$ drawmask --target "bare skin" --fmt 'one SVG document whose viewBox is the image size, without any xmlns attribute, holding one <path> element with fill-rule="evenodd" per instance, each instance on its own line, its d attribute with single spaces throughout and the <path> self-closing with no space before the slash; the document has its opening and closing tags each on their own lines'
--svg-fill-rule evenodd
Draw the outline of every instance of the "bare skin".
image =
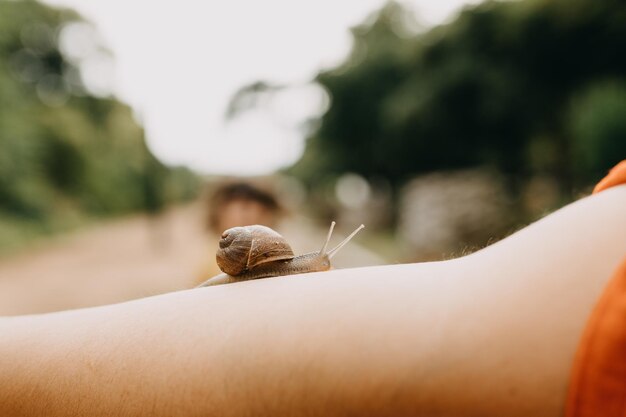
<svg viewBox="0 0 626 417">
<path fill-rule="evenodd" d="M 602 289 L 626 253 L 626 186 L 620 186 L 571 205 L 472 256 L 444 262 L 341 270 L 258 280 L 178 292 L 115 305 L 50 314 L 0 319 L 0 415 L 17 416 L 113 415 L 118 416 L 384 415 L 467 416 L 558 416 L 562 413 L 571 363 L 583 326 Z"/>
</svg>

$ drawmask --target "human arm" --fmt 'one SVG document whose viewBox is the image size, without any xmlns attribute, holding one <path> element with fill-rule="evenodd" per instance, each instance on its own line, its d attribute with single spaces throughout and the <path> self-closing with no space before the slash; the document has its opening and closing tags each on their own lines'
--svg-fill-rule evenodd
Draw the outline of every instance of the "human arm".
<svg viewBox="0 0 626 417">
<path fill-rule="evenodd" d="M 621 186 L 571 205 L 492 246 L 473 255 L 446 262 L 353 269 L 260 280 L 180 292 L 108 306 L 35 316 L 0 319 L 0 415 L 141 415 L 185 416 L 216 414 L 227 416 L 254 415 L 515 415 L 560 416 L 572 359 L 584 322 L 606 282 L 626 251 L 626 186 Z"/>
</svg>

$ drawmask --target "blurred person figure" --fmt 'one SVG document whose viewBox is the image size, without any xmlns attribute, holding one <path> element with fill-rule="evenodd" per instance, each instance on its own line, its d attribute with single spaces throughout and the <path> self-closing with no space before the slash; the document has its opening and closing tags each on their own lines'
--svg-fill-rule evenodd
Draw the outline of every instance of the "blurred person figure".
<svg viewBox="0 0 626 417">
<path fill-rule="evenodd" d="M 206 225 L 210 236 L 208 254 L 206 258 L 206 262 L 202 267 L 196 280 L 199 283 L 204 281 L 209 277 L 221 273 L 215 260 L 215 254 L 221 234 L 226 230 L 233 227 L 257 224 L 275 228 L 284 213 L 283 207 L 275 193 L 269 187 L 252 183 L 248 181 L 228 181 L 217 186 L 208 200 L 207 209 Z"/>
</svg>

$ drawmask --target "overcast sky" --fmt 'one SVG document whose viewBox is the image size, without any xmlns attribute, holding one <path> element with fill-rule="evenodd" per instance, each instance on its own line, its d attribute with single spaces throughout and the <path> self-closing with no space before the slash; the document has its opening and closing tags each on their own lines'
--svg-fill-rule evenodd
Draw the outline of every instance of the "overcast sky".
<svg viewBox="0 0 626 417">
<path fill-rule="evenodd" d="M 305 118 L 324 109 L 324 95 L 317 89 L 307 85 L 320 69 L 331 67 L 345 59 L 352 45 L 348 29 L 364 20 L 370 13 L 383 5 L 385 0 L 313 0 L 307 1 L 281 0 L 185 0 L 169 1 L 147 0 L 45 0 L 46 3 L 71 7 L 95 24 L 104 44 L 113 52 L 113 61 L 102 55 L 83 56 L 81 68 L 86 82 L 92 91 L 102 94 L 112 93 L 132 106 L 145 127 L 150 148 L 164 163 L 188 166 L 203 173 L 239 175 L 265 174 L 293 163 L 300 157 L 304 148 L 304 139 L 295 127 Z M 303 86 L 279 97 L 269 109 L 247 112 L 229 124 L 224 121 L 224 114 L 231 95 L 242 86 L 259 79 Z M 479 1 L 455 0 L 406 0 L 423 24 L 434 25 L 452 18 L 463 5 Z M 76 27 L 64 33 L 64 48 L 78 57 L 93 37 L 84 27 Z"/>
</svg>

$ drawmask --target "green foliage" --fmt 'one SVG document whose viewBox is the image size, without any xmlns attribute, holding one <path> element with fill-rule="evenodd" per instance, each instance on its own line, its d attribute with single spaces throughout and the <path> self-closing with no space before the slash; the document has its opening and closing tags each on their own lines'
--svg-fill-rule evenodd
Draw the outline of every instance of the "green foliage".
<svg viewBox="0 0 626 417">
<path fill-rule="evenodd" d="M 18 240 L 18 234 L 24 238 L 44 232 L 52 232 L 81 222 L 82 218 L 111 215 L 143 210 L 155 212 L 168 202 L 192 197 L 198 184 L 196 177 L 187 170 L 166 168 L 149 153 L 144 140 L 144 132 L 134 119 L 130 107 L 112 98 L 103 98 L 90 95 L 76 74 L 80 73 L 74 62 L 62 54 L 59 45 L 59 34 L 66 25 L 83 21 L 74 12 L 45 6 L 34 1 L 0 1 L 0 248 Z"/>
<path fill-rule="evenodd" d="M 607 167 L 615 164 L 626 156 L 626 83 L 606 82 L 593 86 L 582 94 L 573 104 L 571 114 L 571 127 L 573 142 L 573 153 L 576 169 L 583 175 L 598 177 L 604 174 Z"/>
<path fill-rule="evenodd" d="M 572 100 L 591 83 L 608 78 L 625 80 L 626 74 L 626 30 L 626 3 L 620 0 L 527 0 L 515 2 L 487 2 L 465 10 L 450 24 L 408 37 L 398 16 L 408 13 L 395 3 L 390 3 L 379 12 L 375 19 L 354 29 L 354 49 L 349 59 L 339 67 L 319 74 L 317 80 L 329 93 L 332 105 L 308 141 L 305 156 L 291 171 L 313 185 L 323 180 L 322 172 L 336 175 L 348 171 L 359 173 L 367 177 L 384 176 L 397 187 L 414 175 L 436 170 L 490 165 L 505 174 L 513 186 L 537 174 L 550 175 L 558 181 L 564 194 L 570 194 L 574 185 L 596 181 L 615 161 L 625 157 L 623 123 L 626 119 L 621 93 L 614 97 L 605 92 L 584 96 L 573 118 L 568 117 Z M 576 169 L 581 153 L 585 153 L 584 170 Z"/>
</svg>

